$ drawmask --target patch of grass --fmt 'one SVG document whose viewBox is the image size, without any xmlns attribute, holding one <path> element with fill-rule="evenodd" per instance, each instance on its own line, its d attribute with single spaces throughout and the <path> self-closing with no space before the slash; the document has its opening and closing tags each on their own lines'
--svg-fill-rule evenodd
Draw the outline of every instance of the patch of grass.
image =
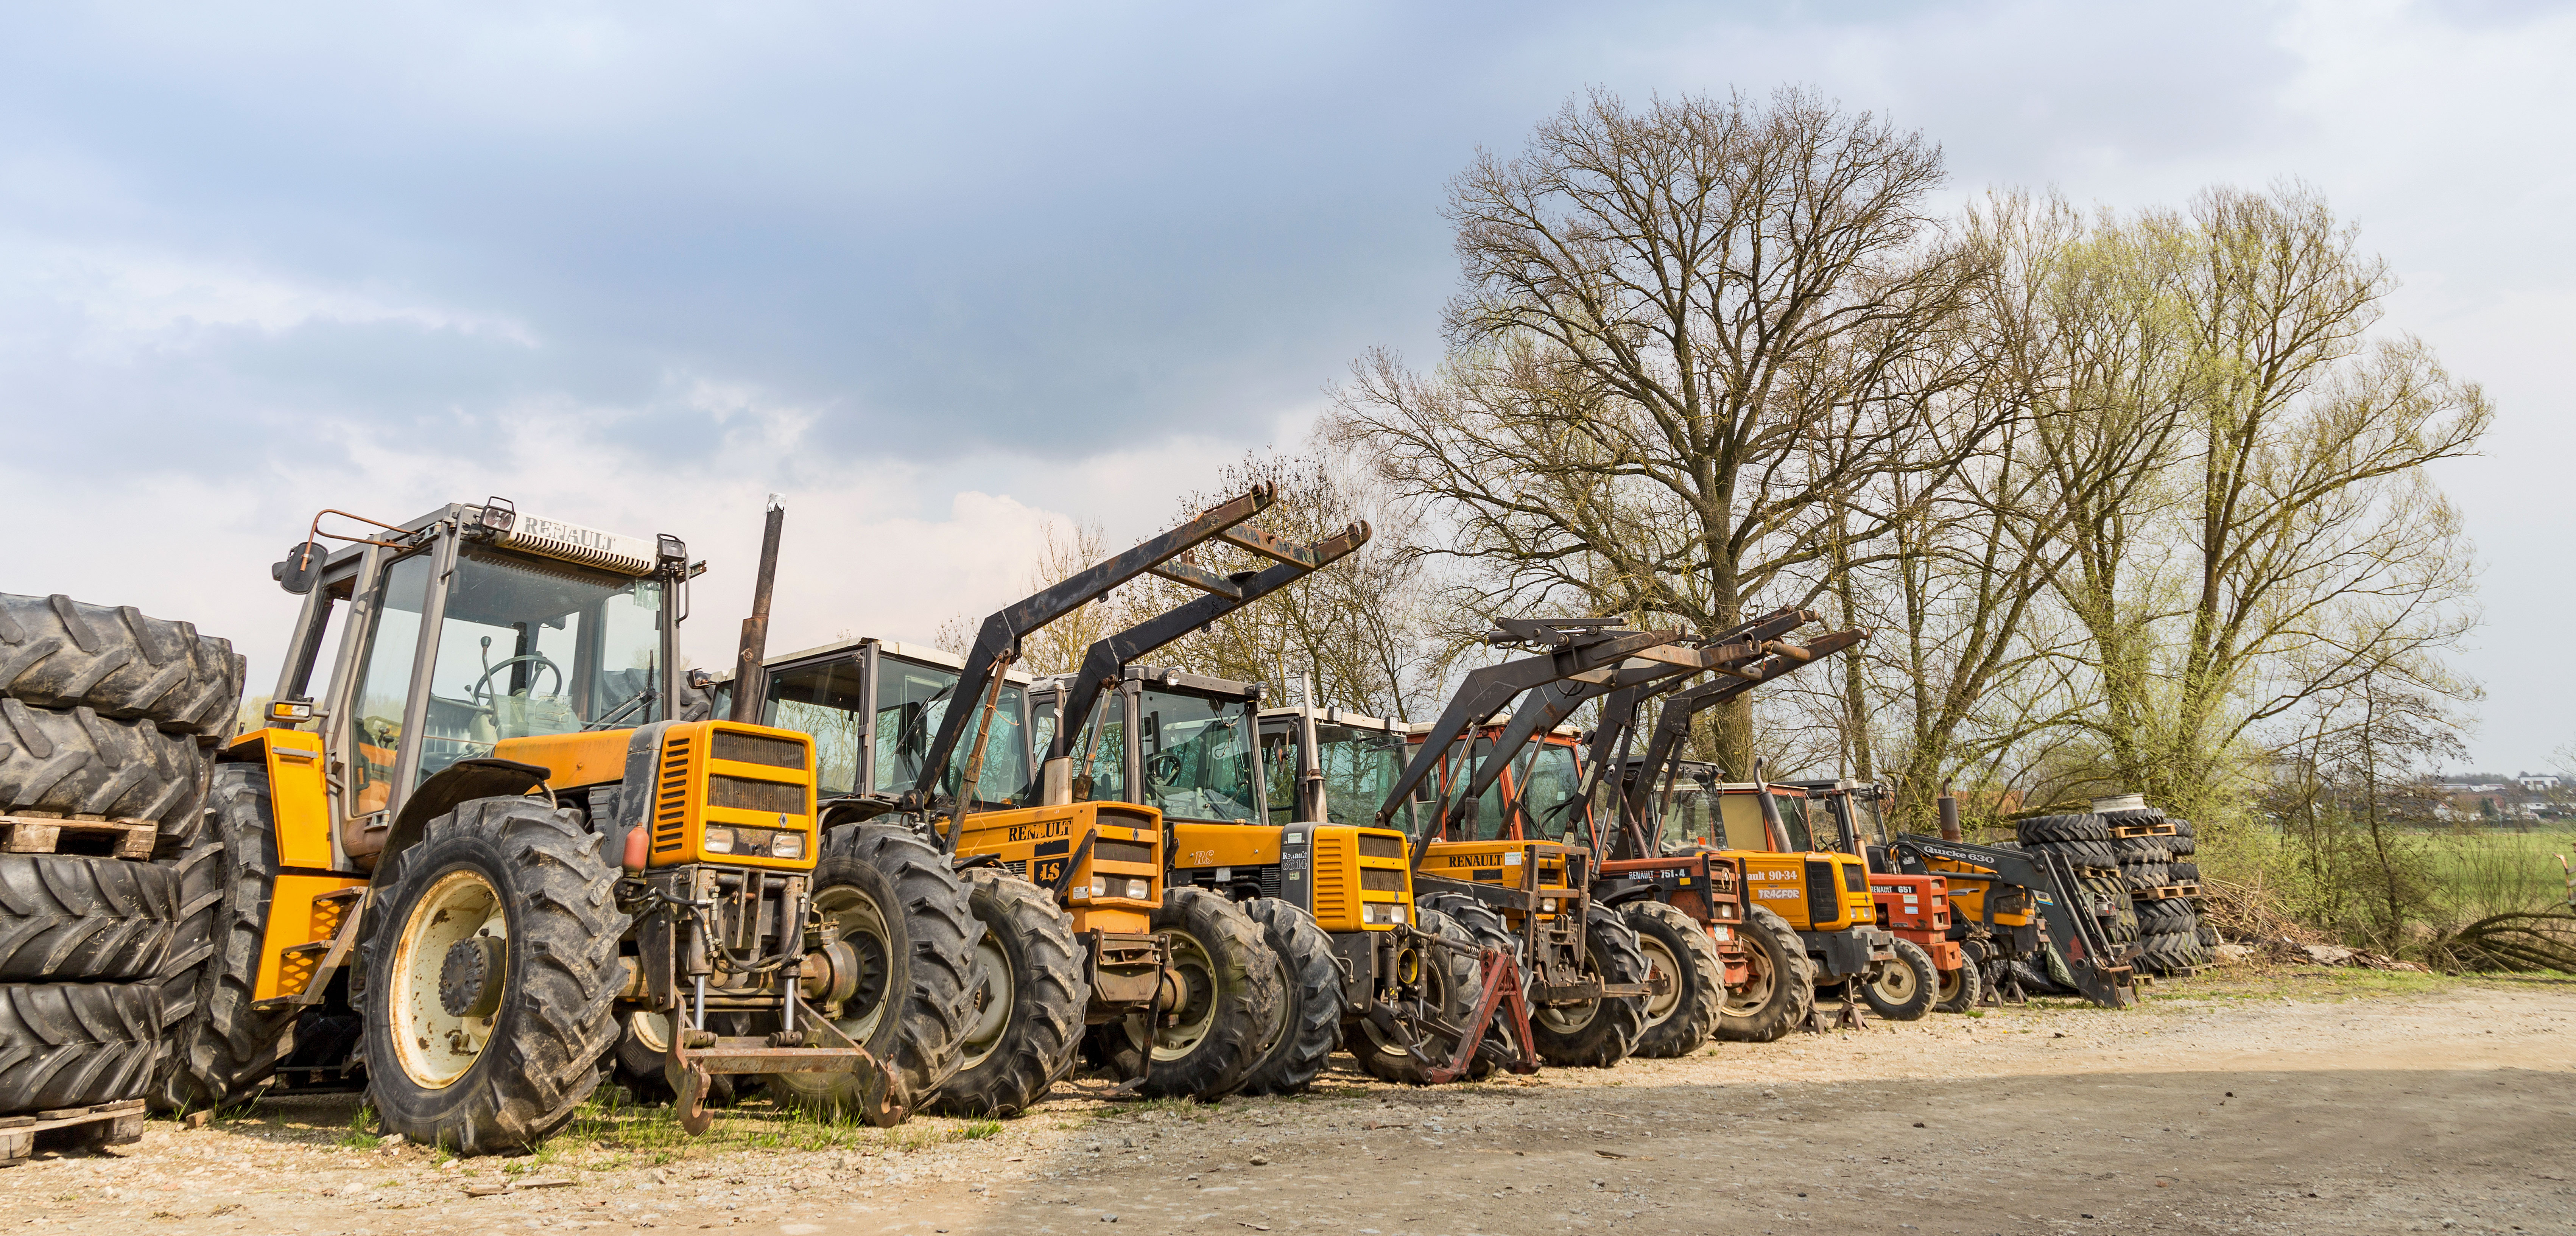
<svg viewBox="0 0 2576 1236">
<path fill-rule="evenodd" d="M 377 1118 L 371 1106 L 362 1104 L 352 1115 L 345 1130 L 337 1135 L 336 1144 L 343 1147 L 358 1149 L 374 1149 L 382 1145 L 384 1138 L 374 1131 L 377 1125 Z"/>
<path fill-rule="evenodd" d="M 599 1171 L 632 1165 L 659 1166 L 698 1154 L 750 1150 L 910 1152 L 950 1143 L 991 1139 L 1006 1128 L 1000 1120 L 917 1117 L 891 1129 L 879 1129 L 853 1117 L 816 1115 L 799 1106 L 753 1101 L 715 1111 L 713 1125 L 705 1136 L 693 1136 L 680 1126 L 676 1110 L 667 1106 L 646 1107 L 585 1104 L 564 1131 L 527 1159 L 514 1161 L 503 1170 L 527 1170 L 520 1163 L 557 1164 Z"/>
</svg>

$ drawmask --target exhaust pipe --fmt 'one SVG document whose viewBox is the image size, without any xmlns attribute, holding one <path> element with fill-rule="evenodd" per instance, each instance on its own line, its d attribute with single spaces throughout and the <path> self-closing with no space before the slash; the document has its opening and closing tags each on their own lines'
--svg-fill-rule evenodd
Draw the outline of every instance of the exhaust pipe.
<svg viewBox="0 0 2576 1236">
<path fill-rule="evenodd" d="M 1946 841 L 1961 841 L 1962 835 L 1958 806 L 1952 783 L 1945 779 L 1937 803 L 1939 837 Z"/>
<path fill-rule="evenodd" d="M 730 721 L 757 724 L 765 691 L 765 672 L 762 668 L 784 513 L 778 494 L 769 495 L 763 541 L 759 559 L 751 613 L 743 622 L 729 716 Z"/>
</svg>

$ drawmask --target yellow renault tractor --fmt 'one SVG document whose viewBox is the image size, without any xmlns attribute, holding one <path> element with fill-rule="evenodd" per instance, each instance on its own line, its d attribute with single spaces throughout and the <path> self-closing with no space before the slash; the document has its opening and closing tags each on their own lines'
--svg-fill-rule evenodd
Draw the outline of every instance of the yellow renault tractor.
<svg viewBox="0 0 2576 1236">
<path fill-rule="evenodd" d="M 809 897 L 816 857 L 814 744 L 804 734 L 731 720 L 678 718 L 678 626 L 693 569 L 679 538 L 640 540 L 518 513 L 495 499 L 448 505 L 402 525 L 381 524 L 332 554 L 310 533 L 272 573 L 303 602 L 266 724 L 223 750 L 200 844 L 220 848 L 220 904 L 193 1015 L 180 1027 L 155 1095 L 167 1106 L 209 1106 L 237 1100 L 275 1071 L 301 1025 L 342 1048 L 335 1062 L 297 1051 L 298 1067 L 363 1077 L 369 1101 L 388 1131 L 471 1154 L 528 1147 L 564 1125 L 625 1036 L 647 1038 L 692 1130 L 717 1076 L 802 1073 L 853 1075 L 872 1120 L 900 1120 L 905 1097 L 883 1061 L 834 1027 L 865 982 L 886 980 L 826 927 Z M 773 507 L 765 559 L 774 560 L 779 514 Z M 767 562 L 755 615 L 766 613 Z"/>
</svg>

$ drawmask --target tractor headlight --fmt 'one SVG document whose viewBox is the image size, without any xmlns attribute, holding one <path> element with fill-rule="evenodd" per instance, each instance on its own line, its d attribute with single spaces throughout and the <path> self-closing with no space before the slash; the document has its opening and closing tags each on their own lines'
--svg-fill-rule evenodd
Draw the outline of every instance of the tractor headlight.
<svg viewBox="0 0 2576 1236">
<path fill-rule="evenodd" d="M 732 853 L 737 842 L 736 830 L 728 827 L 709 827 L 704 834 L 702 847 L 705 851 L 713 853 Z"/>
<path fill-rule="evenodd" d="M 1144 878 L 1131 878 L 1128 882 L 1128 896 L 1140 900 L 1151 898 L 1150 880 Z"/>
<path fill-rule="evenodd" d="M 1540 903 L 1540 909 L 1542 913 L 1554 913 L 1557 908 L 1557 903 L 1555 899 L 1550 898 L 1548 899 L 1542 899 Z"/>
<path fill-rule="evenodd" d="M 769 848 L 770 855 L 777 858 L 798 859 L 805 855 L 805 837 L 802 832 L 792 831 L 775 832 Z"/>
<path fill-rule="evenodd" d="M 1372 902 L 1363 904 L 1363 924 L 1397 925 L 1407 922 L 1406 908 L 1402 903 L 1382 902 Z"/>
</svg>

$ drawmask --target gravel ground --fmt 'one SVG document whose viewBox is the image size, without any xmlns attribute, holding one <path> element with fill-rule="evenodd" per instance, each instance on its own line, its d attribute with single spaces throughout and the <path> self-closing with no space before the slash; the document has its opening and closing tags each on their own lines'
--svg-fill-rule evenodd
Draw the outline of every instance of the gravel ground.
<svg viewBox="0 0 2576 1236">
<path fill-rule="evenodd" d="M 2146 1008 L 2116 1014 L 2060 1001 L 1760 1045 L 1722 1045 L 1692 1057 L 1422 1091 L 1384 1087 L 1340 1066 L 1309 1096 L 1200 1104 L 1101 1102 L 1101 1083 L 1073 1083 L 1034 1115 L 1003 1123 L 921 1119 L 892 1131 L 817 1125 L 745 1107 L 705 1139 L 685 1138 L 659 1109 L 597 1114 L 531 1157 L 463 1160 L 366 1136 L 357 1095 L 286 1096 L 198 1129 L 155 1120 L 140 1144 L 104 1153 L 54 1152 L 0 1173 L 0 1226 L 52 1232 L 348 1234 L 736 1230 L 793 1236 L 869 1232 L 1301 1231 L 1327 1228 L 1357 1236 L 1640 1228 L 1656 1232 L 2576 1232 L 2576 983 L 2238 967 L 2157 989 Z"/>
</svg>

